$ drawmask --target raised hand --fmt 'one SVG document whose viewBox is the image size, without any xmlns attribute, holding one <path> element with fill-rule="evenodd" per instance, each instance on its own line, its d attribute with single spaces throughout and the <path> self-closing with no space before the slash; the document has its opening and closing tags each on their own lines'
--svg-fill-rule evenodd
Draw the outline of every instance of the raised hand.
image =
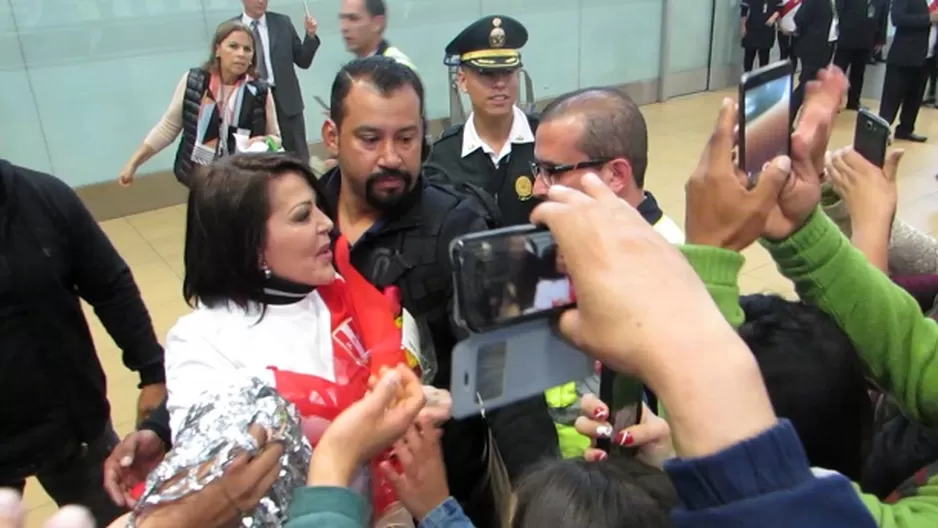
<svg viewBox="0 0 938 528">
<path fill-rule="evenodd" d="M 824 168 L 825 155 L 841 100 L 847 90 L 848 82 L 842 71 L 834 66 L 819 72 L 816 80 L 807 84 L 805 100 L 797 128 L 791 138 L 792 176 L 781 191 L 777 205 L 770 213 L 762 236 L 772 240 L 783 240 L 801 228 L 816 209 L 821 197 L 821 179 Z"/>
<path fill-rule="evenodd" d="M 688 243 L 718 247 L 739 251 L 751 245 L 763 232 L 768 215 L 778 202 L 779 193 L 790 176 L 791 160 L 786 156 L 779 157 L 766 165 L 751 189 L 746 174 L 739 170 L 733 160 L 733 150 L 735 139 L 735 128 L 738 117 L 738 107 L 731 99 L 724 99 L 715 128 L 695 170 L 686 184 L 686 204 L 685 227 Z"/>
</svg>

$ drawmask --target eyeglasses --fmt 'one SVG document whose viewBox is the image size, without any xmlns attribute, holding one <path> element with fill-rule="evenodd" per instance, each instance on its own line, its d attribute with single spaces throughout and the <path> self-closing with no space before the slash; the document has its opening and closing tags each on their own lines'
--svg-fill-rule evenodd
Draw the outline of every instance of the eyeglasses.
<svg viewBox="0 0 938 528">
<path fill-rule="evenodd" d="M 549 185 L 553 185 L 557 176 L 563 173 L 581 169 L 600 167 L 612 160 L 607 159 L 594 159 L 572 164 L 555 164 L 539 161 L 531 161 L 531 171 L 535 178 L 543 178 Z"/>
</svg>

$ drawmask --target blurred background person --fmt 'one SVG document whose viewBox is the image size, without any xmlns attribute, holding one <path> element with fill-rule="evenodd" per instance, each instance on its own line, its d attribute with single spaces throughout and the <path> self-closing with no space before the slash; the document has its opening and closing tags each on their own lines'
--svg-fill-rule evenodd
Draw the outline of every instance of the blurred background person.
<svg viewBox="0 0 938 528">
<path fill-rule="evenodd" d="M 759 59 L 759 68 L 769 63 L 771 50 L 775 43 L 775 24 L 779 17 L 779 6 L 777 0 L 745 0 L 740 4 L 742 21 L 742 45 L 744 49 L 744 68 L 746 72 L 752 71 L 757 54 Z"/>
<path fill-rule="evenodd" d="M 840 22 L 840 33 L 834 58 L 834 64 L 849 74 L 850 88 L 849 87 L 846 109 L 851 110 L 860 110 L 860 100 L 866 68 L 874 52 L 882 49 L 885 44 L 887 28 L 889 1 L 885 0 L 838 0 L 838 14 Z"/>
<path fill-rule="evenodd" d="M 267 84 L 256 77 L 257 56 L 255 52 L 255 39 L 251 30 L 240 22 L 229 21 L 221 24 L 216 30 L 207 60 L 202 66 L 188 70 L 179 81 L 166 112 L 122 170 L 119 179 L 121 184 L 128 185 L 133 182 L 136 172 L 142 164 L 173 143 L 181 133 L 182 137 L 177 148 L 173 170 L 177 180 L 188 188 L 195 165 L 207 165 L 219 157 L 237 152 L 235 134 L 250 136 L 248 144 L 269 139 L 279 147 L 280 133 L 274 101 Z"/>
<path fill-rule="evenodd" d="M 930 12 L 926 0 L 893 0 L 891 10 L 891 20 L 896 29 L 887 57 L 887 63 L 880 104 L 879 115 L 892 124 L 899 115 L 899 124 L 895 127 L 894 138 L 921 143 L 927 141 L 927 137 L 915 133 L 915 125 L 923 99 L 926 79 L 926 59 L 934 56 L 935 40 L 935 32 L 933 26 L 938 20 L 938 12 Z"/>
<path fill-rule="evenodd" d="M 384 0 L 343 0 L 339 15 L 341 32 L 348 51 L 360 58 L 376 55 L 383 55 L 394 59 L 406 65 L 412 69 L 416 69 L 412 61 L 399 49 L 393 46 L 383 37 L 387 27 L 387 8 Z"/>
<path fill-rule="evenodd" d="M 303 113 L 304 102 L 294 65 L 306 70 L 310 68 L 321 42 L 317 34 L 318 22 L 308 12 L 304 18 L 305 35 L 301 41 L 288 15 L 267 11 L 268 0 L 243 0 L 243 15 L 233 18 L 250 28 L 254 36 L 255 42 L 257 78 L 266 81 L 276 103 L 277 119 L 285 150 L 305 161 L 310 159 Z"/>
</svg>

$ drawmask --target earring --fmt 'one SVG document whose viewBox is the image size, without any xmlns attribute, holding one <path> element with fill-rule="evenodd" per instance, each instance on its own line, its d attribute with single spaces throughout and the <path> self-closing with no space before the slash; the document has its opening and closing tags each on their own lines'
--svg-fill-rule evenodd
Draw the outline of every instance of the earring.
<svg viewBox="0 0 938 528">
<path fill-rule="evenodd" d="M 265 264 L 263 264 L 261 269 L 264 275 L 265 279 L 270 279 L 272 276 L 272 272 L 269 267 Z"/>
</svg>

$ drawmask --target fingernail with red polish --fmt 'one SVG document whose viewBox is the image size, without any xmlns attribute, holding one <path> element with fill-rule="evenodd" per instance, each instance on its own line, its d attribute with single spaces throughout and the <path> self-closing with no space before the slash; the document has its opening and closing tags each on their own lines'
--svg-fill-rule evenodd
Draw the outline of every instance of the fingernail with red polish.
<svg viewBox="0 0 938 528">
<path fill-rule="evenodd" d="M 596 459 L 597 462 L 602 461 L 604 461 L 608 459 L 608 454 L 604 452 L 600 452 L 602 453 L 599 453 Z"/>
<path fill-rule="evenodd" d="M 633 444 L 634 439 L 630 433 L 626 431 L 621 431 L 616 437 L 614 441 L 618 445 L 627 447 Z"/>
<path fill-rule="evenodd" d="M 608 416 L 608 410 L 604 408 L 600 407 L 601 408 L 598 408 L 594 411 L 593 416 L 596 420 L 605 420 Z"/>
</svg>

